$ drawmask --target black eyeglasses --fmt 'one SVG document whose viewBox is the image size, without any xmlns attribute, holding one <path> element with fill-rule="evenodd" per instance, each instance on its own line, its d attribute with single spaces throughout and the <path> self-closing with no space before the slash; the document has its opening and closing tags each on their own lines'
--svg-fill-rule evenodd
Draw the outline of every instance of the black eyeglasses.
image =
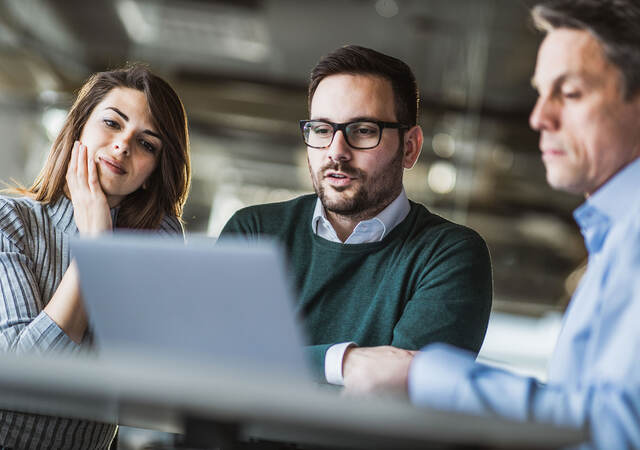
<svg viewBox="0 0 640 450">
<path fill-rule="evenodd" d="M 322 149 L 327 148 L 331 145 L 335 135 L 338 130 L 342 131 L 344 137 L 349 146 L 355 149 L 365 150 L 374 148 L 378 146 L 381 140 L 383 128 L 406 129 L 410 128 L 406 125 L 395 122 L 371 121 L 356 121 L 344 123 L 336 123 L 320 120 L 300 120 L 300 126 L 305 144 L 310 147 L 318 149 Z"/>
</svg>

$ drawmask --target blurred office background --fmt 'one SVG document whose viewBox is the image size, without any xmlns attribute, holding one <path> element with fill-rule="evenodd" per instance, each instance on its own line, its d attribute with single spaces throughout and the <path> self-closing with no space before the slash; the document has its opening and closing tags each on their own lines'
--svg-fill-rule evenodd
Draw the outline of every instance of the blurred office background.
<svg viewBox="0 0 640 450">
<path fill-rule="evenodd" d="M 409 197 L 446 217 L 476 229 L 487 240 L 492 256 L 495 286 L 494 309 L 482 357 L 541 377 L 560 326 L 560 317 L 580 276 L 586 253 L 570 212 L 581 202 L 581 198 L 556 192 L 547 187 L 537 145 L 537 134 L 528 128 L 528 116 L 536 97 L 530 84 L 540 37 L 528 22 L 528 0 L 334 0 L 312 1 L 282 0 L 64 0 L 0 0 L 0 180 L 28 183 L 34 178 L 79 86 L 91 72 L 118 67 L 128 61 L 143 61 L 172 84 L 184 101 L 190 121 L 194 181 L 185 216 L 187 233 L 216 235 L 233 212 L 244 205 L 283 200 L 312 191 L 306 164 L 306 152 L 299 135 L 298 120 L 306 117 L 306 88 L 309 72 L 320 57 L 338 46 L 350 43 L 364 45 L 401 58 L 414 69 L 422 93 L 421 122 L 426 138 L 420 161 L 404 178 Z"/>
</svg>

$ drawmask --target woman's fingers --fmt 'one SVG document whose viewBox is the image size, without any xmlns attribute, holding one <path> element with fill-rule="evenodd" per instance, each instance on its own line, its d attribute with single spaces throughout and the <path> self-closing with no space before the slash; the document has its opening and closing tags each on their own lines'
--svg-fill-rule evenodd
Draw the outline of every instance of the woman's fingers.
<svg viewBox="0 0 640 450">
<path fill-rule="evenodd" d="M 96 162 L 91 158 L 87 157 L 88 184 L 90 189 L 93 194 L 103 191 L 99 183 L 98 170 L 97 172 Z"/>
<path fill-rule="evenodd" d="M 78 150 L 80 145 L 79 141 L 75 141 L 72 148 L 71 155 L 68 167 L 66 177 L 68 183 L 74 181 L 78 163 Z"/>
<path fill-rule="evenodd" d="M 81 185 L 86 186 L 87 184 L 87 147 L 81 143 L 79 146 L 79 152 L 77 168 L 76 173 L 79 181 Z"/>
<path fill-rule="evenodd" d="M 76 140 L 73 147 L 70 161 L 66 176 L 68 186 L 71 192 L 72 196 L 82 195 L 83 192 L 95 194 L 104 194 L 100 185 L 98 172 L 96 164 L 89 154 L 87 146 Z"/>
<path fill-rule="evenodd" d="M 79 141 L 75 141 L 72 150 L 71 159 L 69 167 L 69 170 L 75 173 L 77 169 L 78 163 L 78 158 L 80 146 L 81 145 Z"/>
<path fill-rule="evenodd" d="M 111 230 L 113 226 L 108 201 L 99 181 L 98 169 L 94 160 L 90 155 L 87 146 L 75 141 L 67 173 L 67 185 L 74 210 L 74 219 L 80 233 L 92 235 Z"/>
</svg>

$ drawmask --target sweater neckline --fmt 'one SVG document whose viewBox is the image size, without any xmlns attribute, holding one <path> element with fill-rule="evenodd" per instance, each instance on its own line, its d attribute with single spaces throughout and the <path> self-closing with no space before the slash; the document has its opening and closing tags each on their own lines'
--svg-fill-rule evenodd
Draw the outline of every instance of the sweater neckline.
<svg viewBox="0 0 640 450">
<path fill-rule="evenodd" d="M 410 206 L 410 210 L 404 220 L 395 227 L 381 240 L 376 242 L 353 244 L 345 244 L 341 242 L 333 242 L 323 238 L 313 233 L 312 227 L 306 227 L 313 243 L 328 249 L 351 253 L 357 253 L 371 251 L 388 245 L 399 236 L 405 234 L 408 228 L 412 226 L 416 216 L 416 212 L 419 205 L 409 200 Z M 315 202 L 311 202 L 311 207 L 307 215 L 312 217 Z"/>
</svg>

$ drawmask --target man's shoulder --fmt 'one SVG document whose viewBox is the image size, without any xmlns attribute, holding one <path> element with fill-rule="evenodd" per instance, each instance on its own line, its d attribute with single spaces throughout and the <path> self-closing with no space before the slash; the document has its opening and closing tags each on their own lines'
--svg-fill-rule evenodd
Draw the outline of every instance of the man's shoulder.
<svg viewBox="0 0 640 450">
<path fill-rule="evenodd" d="M 622 314 L 637 317 L 640 312 L 640 214 L 636 213 L 623 226 L 611 232 L 607 238 L 612 240 L 601 250 L 600 267 L 594 262 L 596 269 L 590 275 L 598 278 L 603 290 L 599 295 L 606 300 L 606 308 L 610 311 L 614 311 L 616 315 Z"/>
<path fill-rule="evenodd" d="M 308 208 L 312 205 L 314 205 L 317 198 L 315 194 L 307 194 L 286 201 L 271 203 L 260 204 L 246 207 L 238 211 L 237 214 L 248 215 L 252 215 L 271 216 L 277 214 L 289 214 L 295 211 Z"/>
<path fill-rule="evenodd" d="M 476 298 L 485 305 L 490 305 L 491 299 L 491 260 L 488 247 L 485 241 L 478 232 L 467 226 L 459 224 L 431 212 L 421 205 L 413 204 L 411 208 L 417 208 L 409 235 L 402 241 L 403 249 L 412 257 L 415 270 L 434 283 L 439 277 L 458 286 L 469 294 L 469 299 Z M 451 279 L 450 273 L 458 274 Z"/>
<path fill-rule="evenodd" d="M 421 204 L 411 201 L 411 210 L 414 218 L 413 222 L 412 233 L 416 236 L 430 241 L 436 239 L 445 243 L 454 243 L 462 241 L 476 242 L 484 244 L 484 240 L 477 231 L 467 226 L 456 223 L 428 210 L 426 207 Z"/>
<path fill-rule="evenodd" d="M 609 255 L 609 264 L 626 271 L 633 272 L 635 276 L 640 275 L 640 210 L 633 214 L 621 229 L 616 230 L 617 233 L 615 243 L 611 248 Z"/>
<path fill-rule="evenodd" d="M 229 232 L 254 233 L 267 233 L 272 234 L 283 230 L 290 226 L 306 220 L 310 223 L 317 196 L 314 194 L 307 194 L 287 201 L 255 205 L 243 208 L 237 211 L 225 226 L 223 233 Z"/>
</svg>

